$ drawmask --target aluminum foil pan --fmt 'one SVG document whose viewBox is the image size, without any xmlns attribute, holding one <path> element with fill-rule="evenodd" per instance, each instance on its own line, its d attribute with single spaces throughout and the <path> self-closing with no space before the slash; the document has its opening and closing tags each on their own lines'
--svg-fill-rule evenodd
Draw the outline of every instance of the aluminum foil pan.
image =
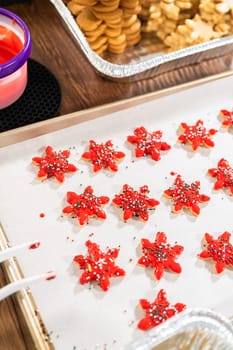
<svg viewBox="0 0 233 350">
<path fill-rule="evenodd" d="M 127 346 L 125 350 L 233 350 L 233 326 L 230 320 L 219 314 L 207 309 L 190 309 L 180 313 L 148 332 L 138 340 L 135 341 Z"/>
<path fill-rule="evenodd" d="M 231 68 L 233 53 L 233 35 L 228 36 L 218 39 L 213 40 L 170 53 L 159 53 L 152 50 L 156 44 L 146 38 L 142 39 L 140 43 L 124 54 L 118 55 L 106 55 L 102 58 L 92 50 L 70 11 L 62 0 L 49 0 L 55 7 L 79 45 L 85 56 L 96 71 L 101 75 L 112 80 L 132 81 L 155 77 L 156 75 L 186 66 L 195 65 L 208 60 L 219 57 L 225 57 L 226 61 L 220 67 L 216 63 L 216 72 L 212 73 L 218 73 Z"/>
</svg>

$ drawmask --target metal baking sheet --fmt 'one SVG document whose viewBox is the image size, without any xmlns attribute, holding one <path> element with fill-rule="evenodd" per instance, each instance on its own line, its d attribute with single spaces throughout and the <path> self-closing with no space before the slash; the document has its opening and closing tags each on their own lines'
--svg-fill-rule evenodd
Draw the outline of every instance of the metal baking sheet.
<svg viewBox="0 0 233 350">
<path fill-rule="evenodd" d="M 125 350 L 175 350 L 179 349 L 194 350 L 232 350 L 233 342 L 233 327 L 232 320 L 227 319 L 222 315 L 211 310 L 194 308 L 186 310 L 151 330 L 143 337 L 133 342 L 127 346 Z"/>
<path fill-rule="evenodd" d="M 228 69 L 232 66 L 233 58 L 233 35 L 228 36 L 196 45 L 177 51 L 170 53 L 163 53 L 153 52 L 153 43 L 147 40 L 143 40 L 135 47 L 128 50 L 125 54 L 112 56 L 103 58 L 96 54 L 91 48 L 82 32 L 76 22 L 72 14 L 62 0 L 49 0 L 55 7 L 91 65 L 99 74 L 108 79 L 124 81 L 128 82 L 156 77 L 157 75 L 186 66 L 194 65 L 198 72 L 198 68 L 203 71 L 202 63 L 215 58 L 221 57 L 224 62 L 219 64 L 212 62 L 212 68 L 208 70 L 205 64 L 206 75 L 211 74 L 216 74 Z"/>
<path fill-rule="evenodd" d="M 175 350 L 179 349 L 196 350 L 219 350 L 217 349 L 231 350 L 233 343 L 233 329 L 232 320 L 226 318 L 222 315 L 211 310 L 194 308 L 186 310 L 179 314 L 171 318 L 165 322 L 149 331 L 144 337 L 133 342 L 127 346 L 125 350 Z"/>
<path fill-rule="evenodd" d="M 41 240 L 41 248 L 28 254 L 21 254 L 18 258 L 19 265 L 24 275 L 28 276 L 50 270 L 56 270 L 57 278 L 46 284 L 41 283 L 31 287 L 31 292 L 49 335 L 55 350 L 74 349 L 124 349 L 129 343 L 142 339 L 146 334 L 137 329 L 137 321 L 144 315 L 137 307 L 139 298 L 153 300 L 159 289 L 165 288 L 171 302 L 184 302 L 188 308 L 209 308 L 228 317 L 233 315 L 232 302 L 232 269 L 227 269 L 220 275 L 214 274 L 211 269 L 212 264 L 199 260 L 196 255 L 201 249 L 201 240 L 205 231 L 215 235 L 226 230 L 232 231 L 232 198 L 223 191 L 214 192 L 212 180 L 206 175 L 207 168 L 215 166 L 220 157 L 225 157 L 233 165 L 232 148 L 232 132 L 220 128 L 220 121 L 217 116 L 220 108 L 233 109 L 233 75 L 225 77 L 135 105 L 113 112 L 106 108 L 103 116 L 52 132 L 36 137 L 30 131 L 24 141 L 1 147 L 0 152 L 1 173 L 0 178 L 1 185 L 0 190 L 0 219 L 10 245 L 15 245 L 26 241 Z M 61 216 L 67 191 L 81 192 L 87 185 L 92 185 L 98 195 L 108 195 L 111 199 L 114 194 L 119 192 L 125 182 L 136 188 L 147 183 L 150 188 L 150 196 L 160 200 L 161 204 L 151 214 L 147 223 L 131 219 L 127 224 L 121 221 L 120 212 L 109 204 L 105 208 L 108 217 L 103 223 L 91 219 L 87 226 L 80 228 L 75 221 Z M 84 243 L 91 235 L 92 240 L 104 247 L 120 245 L 121 249 L 117 263 L 125 269 L 127 274 L 124 278 L 113 281 L 110 290 L 105 293 L 97 287 L 89 288 L 78 283 L 80 272 L 72 263 L 74 255 L 86 253 Z M 184 253 L 180 256 L 179 261 L 183 268 L 182 275 L 177 275 L 166 272 L 164 278 L 158 282 L 142 267 L 137 264 L 139 243 L 142 237 L 153 239 L 157 230 L 166 232 L 171 243 L 178 242 L 185 247 Z M 186 213 L 171 214 L 171 203 L 161 196 L 163 191 L 174 181 L 170 171 L 180 172 L 187 181 L 201 180 L 201 192 L 211 196 L 211 202 L 201 207 L 200 217 L 194 217 Z M 67 177 L 62 185 L 56 184 L 52 179 L 41 183 L 35 179 L 37 168 L 30 163 L 33 156 L 40 155 L 48 143 L 56 149 L 70 148 L 72 153 L 71 161 L 78 165 L 79 172 Z M 135 159 L 132 148 L 126 143 L 126 136 L 132 134 L 134 128 L 143 125 L 150 131 L 161 129 L 164 134 L 163 138 L 173 147 L 158 163 L 148 159 Z M 126 153 L 126 157 L 119 165 L 119 172 L 115 174 L 104 172 L 93 174 L 89 164 L 80 159 L 91 138 L 100 143 L 111 138 L 113 143 Z M 190 123 L 200 118 L 209 126 L 220 130 L 214 137 L 215 145 L 214 149 L 203 149 L 194 153 L 177 143 L 177 131 L 181 120 Z M 41 212 L 45 214 L 44 218 L 39 217 Z"/>
</svg>

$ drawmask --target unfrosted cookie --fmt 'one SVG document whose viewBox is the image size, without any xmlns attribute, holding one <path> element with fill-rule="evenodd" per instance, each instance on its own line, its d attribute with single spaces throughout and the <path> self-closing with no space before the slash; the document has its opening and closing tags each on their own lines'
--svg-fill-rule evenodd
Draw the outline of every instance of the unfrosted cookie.
<svg viewBox="0 0 233 350">
<path fill-rule="evenodd" d="M 168 36 L 164 39 L 165 44 L 173 50 L 178 50 L 190 46 L 198 44 L 212 40 L 220 37 L 222 35 L 216 31 L 214 29 L 212 24 L 206 22 L 197 14 L 194 18 L 190 19 L 186 19 L 184 23 L 178 25 L 175 31 Z"/>
<path fill-rule="evenodd" d="M 98 26 L 102 23 L 102 20 L 97 18 L 89 8 L 85 8 L 76 18 L 76 20 L 80 27 L 84 32 L 85 34 L 85 31 L 92 31 L 96 30 Z"/>
</svg>

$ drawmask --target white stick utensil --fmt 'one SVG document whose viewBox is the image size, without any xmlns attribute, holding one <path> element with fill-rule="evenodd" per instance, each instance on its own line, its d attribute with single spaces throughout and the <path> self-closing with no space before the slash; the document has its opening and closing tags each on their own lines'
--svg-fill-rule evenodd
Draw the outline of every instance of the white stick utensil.
<svg viewBox="0 0 233 350">
<path fill-rule="evenodd" d="M 24 288 L 29 287 L 33 284 L 34 284 L 40 281 L 49 281 L 55 278 L 56 276 L 57 275 L 53 272 L 49 272 L 42 274 L 33 276 L 18 280 L 7 285 L 1 288 L 0 289 L 0 301 L 11 295 L 20 290 Z"/>
<path fill-rule="evenodd" d="M 40 246 L 40 242 L 38 241 L 33 241 L 35 242 L 30 242 L 21 244 L 13 247 L 8 248 L 0 252 L 0 263 L 14 256 L 15 256 L 22 251 L 29 249 L 29 250 L 38 248 Z"/>
</svg>

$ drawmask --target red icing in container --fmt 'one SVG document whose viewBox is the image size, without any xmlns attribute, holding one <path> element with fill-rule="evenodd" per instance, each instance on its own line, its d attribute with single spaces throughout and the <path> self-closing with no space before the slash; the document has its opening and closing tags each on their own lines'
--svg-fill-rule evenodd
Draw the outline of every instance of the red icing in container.
<svg viewBox="0 0 233 350">
<path fill-rule="evenodd" d="M 3 64 L 15 57 L 23 48 L 23 44 L 22 42 L 16 34 L 8 28 L 4 26 L 0 25 L 0 64 Z"/>
</svg>

